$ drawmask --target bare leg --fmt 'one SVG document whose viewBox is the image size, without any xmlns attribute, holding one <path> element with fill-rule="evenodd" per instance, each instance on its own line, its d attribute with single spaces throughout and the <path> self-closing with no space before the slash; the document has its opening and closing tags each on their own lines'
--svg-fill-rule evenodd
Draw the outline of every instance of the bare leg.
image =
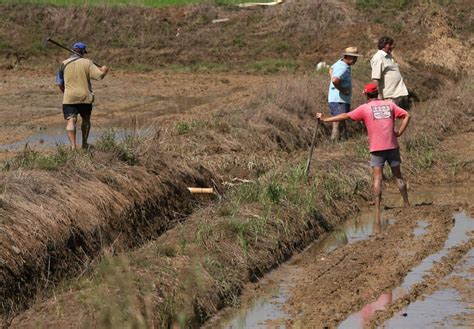
<svg viewBox="0 0 474 329">
<path fill-rule="evenodd" d="M 372 167 L 373 169 L 373 193 L 375 204 L 376 218 L 376 222 L 381 228 L 381 205 L 382 189 L 383 167 Z"/>
<path fill-rule="evenodd" d="M 68 138 L 70 142 L 71 148 L 73 150 L 77 149 L 76 148 L 76 124 L 77 118 L 72 116 L 67 119 L 67 125 L 66 129 Z"/>
<path fill-rule="evenodd" d="M 81 127 L 82 139 L 82 148 L 84 149 L 88 149 L 88 139 L 91 126 L 90 120 L 90 116 L 83 116 L 82 119 Z"/>
<path fill-rule="evenodd" d="M 339 139 L 339 126 L 340 122 L 333 122 L 332 125 L 332 129 L 331 140 L 334 141 L 338 141 Z"/>
<path fill-rule="evenodd" d="M 407 207 L 410 205 L 408 197 L 407 186 L 407 185 L 404 179 L 403 179 L 401 171 L 400 166 L 395 166 L 397 167 L 391 167 L 391 169 L 392 173 L 395 178 L 400 192 L 402 196 L 404 202 L 404 206 Z"/>
</svg>

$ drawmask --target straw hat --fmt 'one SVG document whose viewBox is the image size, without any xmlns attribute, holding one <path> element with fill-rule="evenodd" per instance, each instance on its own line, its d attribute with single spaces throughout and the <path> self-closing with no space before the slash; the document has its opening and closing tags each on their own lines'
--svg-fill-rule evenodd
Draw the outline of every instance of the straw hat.
<svg viewBox="0 0 474 329">
<path fill-rule="evenodd" d="M 358 53 L 358 51 L 357 47 L 349 47 L 345 48 L 343 53 L 341 54 L 344 56 L 352 56 L 357 57 L 362 56 L 362 55 Z"/>
</svg>

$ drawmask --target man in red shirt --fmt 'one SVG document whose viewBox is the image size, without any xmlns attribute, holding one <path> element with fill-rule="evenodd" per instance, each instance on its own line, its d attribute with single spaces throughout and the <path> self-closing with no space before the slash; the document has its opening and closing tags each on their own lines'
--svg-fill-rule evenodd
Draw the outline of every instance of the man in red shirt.
<svg viewBox="0 0 474 329">
<path fill-rule="evenodd" d="M 369 148 L 371 155 L 370 163 L 373 171 L 373 191 L 375 200 L 376 212 L 376 220 L 380 223 L 380 207 L 382 192 L 383 167 L 386 161 L 390 165 L 392 173 L 396 180 L 401 194 L 403 198 L 405 207 L 409 205 L 406 183 L 403 178 L 400 167 L 401 162 L 398 142 L 397 138 L 403 134 L 409 124 L 410 118 L 409 113 L 401 108 L 391 101 L 378 99 L 378 89 L 376 83 L 370 83 L 364 86 L 364 93 L 367 98 L 367 102 L 348 113 L 344 113 L 331 117 L 325 117 L 320 113 L 316 113 L 316 117 L 325 122 L 337 122 L 349 119 L 356 121 L 363 121 L 367 130 L 369 142 Z M 396 131 L 395 122 L 396 118 L 402 119 L 400 128 Z"/>
</svg>

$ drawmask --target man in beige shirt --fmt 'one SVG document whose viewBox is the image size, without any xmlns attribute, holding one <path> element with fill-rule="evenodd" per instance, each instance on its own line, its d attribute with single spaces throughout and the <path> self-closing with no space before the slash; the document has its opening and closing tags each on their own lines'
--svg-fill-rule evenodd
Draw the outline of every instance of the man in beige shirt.
<svg viewBox="0 0 474 329">
<path fill-rule="evenodd" d="M 397 105 L 409 111 L 410 104 L 408 98 L 408 91 L 400 72 L 398 64 L 394 60 L 392 56 L 392 52 L 395 46 L 392 38 L 384 36 L 378 42 L 378 50 L 371 59 L 372 77 L 372 81 L 377 84 L 379 92 L 379 98 L 392 100 Z"/>
<path fill-rule="evenodd" d="M 78 42 L 73 45 L 74 54 L 69 58 L 63 61 L 56 76 L 56 83 L 64 94 L 63 97 L 63 114 L 67 124 L 66 128 L 69 141 L 70 141 L 72 150 L 76 150 L 76 126 L 78 113 L 82 119 L 81 127 L 82 137 L 82 148 L 88 149 L 88 138 L 91 126 L 90 120 L 92 109 L 92 104 L 94 100 L 94 95 L 92 91 L 91 80 L 102 80 L 109 70 L 107 66 L 98 67 L 90 60 L 83 57 L 87 52 L 85 43 Z"/>
</svg>

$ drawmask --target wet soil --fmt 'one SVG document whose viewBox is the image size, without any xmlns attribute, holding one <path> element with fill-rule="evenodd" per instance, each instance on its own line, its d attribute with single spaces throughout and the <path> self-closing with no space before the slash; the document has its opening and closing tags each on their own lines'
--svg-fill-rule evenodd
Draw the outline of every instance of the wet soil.
<svg viewBox="0 0 474 329">
<path fill-rule="evenodd" d="M 278 79 L 278 75 L 267 77 L 245 74 L 191 74 L 171 72 L 131 73 L 116 72 L 112 71 L 103 81 L 93 84 L 96 97 L 92 119 L 92 140 L 102 132 L 112 127 L 121 130 L 136 128 L 146 130 L 153 126 L 155 117 L 165 121 L 167 116 L 178 116 L 191 111 L 211 112 L 215 109 L 238 105 L 247 99 L 253 89 L 262 88 Z M 33 148 L 42 149 L 60 144 L 68 144 L 65 135 L 65 125 L 61 109 L 62 95 L 54 84 L 54 72 L 37 70 L 25 72 L 21 71 L 1 70 L 0 96 L 4 101 L 0 107 L 0 160 L 10 157 L 27 145 Z"/>
<path fill-rule="evenodd" d="M 472 252 L 474 244 L 473 235 L 473 213 L 474 195 L 472 187 L 472 146 L 467 145 L 461 155 L 453 145 L 461 145 L 472 133 L 450 136 L 441 146 L 446 155 L 457 161 L 462 160 L 463 168 L 454 176 L 464 180 L 464 184 L 437 186 L 414 186 L 410 192 L 413 207 L 401 208 L 402 202 L 397 192 L 389 186 L 384 203 L 385 207 L 383 215 L 385 225 L 379 228 L 370 224 L 370 218 L 365 228 L 360 218 L 346 223 L 334 232 L 318 240 L 313 246 L 255 284 L 251 284 L 243 291 L 242 304 L 238 311 L 225 310 L 206 327 L 237 328 L 266 328 L 270 327 L 319 328 L 327 327 L 354 328 L 370 327 L 403 328 L 411 327 L 428 328 L 439 326 L 461 328 L 472 322 L 472 281 L 473 275 Z"/>
<path fill-rule="evenodd" d="M 435 301 L 451 299 L 451 310 L 442 308 L 451 320 L 440 318 L 446 326 L 456 319 L 457 323 L 466 323 L 472 316 L 468 303 L 473 294 L 469 284 L 472 279 L 472 266 L 469 262 L 469 255 L 474 243 L 472 236 L 474 220 L 462 212 L 453 217 L 453 211 L 459 211 L 459 207 L 436 205 L 423 205 L 420 201 L 418 206 L 405 209 L 399 208 L 387 210 L 385 214 L 385 225 L 378 227 L 366 221 L 365 229 L 361 218 L 351 222 L 359 224 L 359 231 L 347 223 L 340 230 L 319 241 L 256 284 L 251 284 L 245 291 L 242 298 L 243 304 L 238 312 L 226 311 L 217 319 L 207 324 L 206 328 L 217 327 L 224 328 L 315 327 L 359 328 L 380 325 L 394 315 L 399 318 L 387 324 L 389 328 L 409 327 L 424 323 L 419 317 L 414 317 L 418 322 L 406 322 L 406 314 L 414 314 L 410 307 L 405 311 L 404 306 L 426 294 L 433 294 L 426 307 L 431 313 L 440 307 Z M 450 274 L 453 268 L 464 257 L 464 266 L 458 265 L 458 272 L 465 276 Z M 405 319 L 405 325 L 399 326 L 400 318 Z M 374 319 L 376 311 L 385 310 Z M 424 231 L 420 233 L 420 223 Z"/>
</svg>

